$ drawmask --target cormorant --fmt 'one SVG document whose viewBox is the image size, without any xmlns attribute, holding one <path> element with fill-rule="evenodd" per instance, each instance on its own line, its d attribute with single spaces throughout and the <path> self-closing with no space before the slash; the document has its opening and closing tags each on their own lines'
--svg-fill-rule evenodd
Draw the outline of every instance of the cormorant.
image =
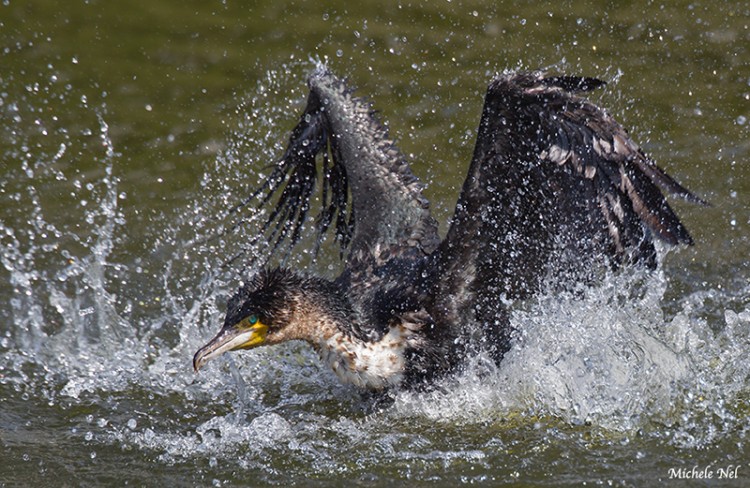
<svg viewBox="0 0 750 488">
<path fill-rule="evenodd" d="M 367 104 L 325 67 L 318 67 L 308 78 L 309 95 L 305 109 L 292 133 L 286 150 L 263 185 L 250 198 L 260 198 L 259 206 L 270 205 L 275 194 L 280 194 L 262 230 L 274 251 L 280 244 L 296 245 L 318 186 L 321 209 L 314 223 L 319 245 L 332 226 L 345 262 L 343 273 L 332 281 L 284 268 L 264 269 L 246 282 L 228 302 L 225 321 L 220 333 L 194 355 L 194 370 L 225 352 L 296 340 L 307 341 L 342 380 L 369 390 L 420 386 L 456 368 L 466 355 L 483 348 L 499 361 L 510 346 L 509 302 L 528 298 L 545 286 L 563 288 L 572 281 L 596 279 L 596 271 L 636 263 L 656 267 L 655 237 L 671 245 L 692 244 L 691 236 L 667 203 L 661 190 L 700 204 L 704 203 L 655 165 L 607 112 L 578 95 L 604 85 L 599 79 L 570 76 L 546 76 L 540 72 L 501 73 L 488 86 L 473 156 L 447 235 L 441 240 L 421 184 Z"/>
</svg>

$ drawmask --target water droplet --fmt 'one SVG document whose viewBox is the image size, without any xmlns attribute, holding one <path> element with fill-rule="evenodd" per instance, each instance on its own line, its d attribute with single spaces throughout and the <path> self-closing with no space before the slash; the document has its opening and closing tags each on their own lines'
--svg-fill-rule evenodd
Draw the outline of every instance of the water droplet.
<svg viewBox="0 0 750 488">
<path fill-rule="evenodd" d="M 131 418 L 127 423 L 127 427 L 132 430 L 134 430 L 137 426 L 137 422 L 136 420 Z"/>
</svg>

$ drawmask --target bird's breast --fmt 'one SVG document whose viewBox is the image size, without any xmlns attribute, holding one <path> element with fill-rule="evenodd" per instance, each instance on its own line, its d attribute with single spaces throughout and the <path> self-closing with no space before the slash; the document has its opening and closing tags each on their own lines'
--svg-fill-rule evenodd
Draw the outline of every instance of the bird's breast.
<svg viewBox="0 0 750 488">
<path fill-rule="evenodd" d="M 410 324 L 401 324 L 392 327 L 379 341 L 373 342 L 363 341 L 339 331 L 329 338 L 318 349 L 322 359 L 331 367 L 334 372 L 343 382 L 353 384 L 359 387 L 376 390 L 380 390 L 400 385 L 406 369 L 406 349 L 419 345 L 415 329 Z"/>
</svg>

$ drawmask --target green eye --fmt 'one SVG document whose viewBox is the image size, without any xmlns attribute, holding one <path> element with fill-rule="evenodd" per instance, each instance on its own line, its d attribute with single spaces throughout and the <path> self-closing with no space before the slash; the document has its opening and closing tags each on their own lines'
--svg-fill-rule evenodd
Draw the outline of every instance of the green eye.
<svg viewBox="0 0 750 488">
<path fill-rule="evenodd" d="M 247 318 L 248 322 L 251 326 L 256 324 L 257 322 L 258 324 L 259 319 L 257 315 L 253 314 L 254 315 L 251 315 Z"/>
</svg>

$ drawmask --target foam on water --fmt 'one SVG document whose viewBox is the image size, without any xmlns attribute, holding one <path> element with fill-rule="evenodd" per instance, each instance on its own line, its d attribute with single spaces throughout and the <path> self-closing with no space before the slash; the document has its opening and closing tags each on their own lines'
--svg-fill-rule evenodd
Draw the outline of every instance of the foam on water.
<svg viewBox="0 0 750 488">
<path fill-rule="evenodd" d="M 607 278 L 603 285 L 564 294 L 548 294 L 514 312 L 515 344 L 499 368 L 485 357 L 470 358 L 463 372 L 442 381 L 430 392 L 397 392 L 392 406 L 375 406 L 352 388 L 340 385 L 307 347 L 295 344 L 240 353 L 209 366 L 196 377 L 191 369 L 191 356 L 220 326 L 224 300 L 236 277 L 217 266 L 225 257 L 217 249 L 235 247 L 242 239 L 230 233 L 220 243 L 203 239 L 229 227 L 211 218 L 237 202 L 223 200 L 238 191 L 227 187 L 229 181 L 249 181 L 249 154 L 280 154 L 287 107 L 268 106 L 267 94 L 295 84 L 301 70 L 295 66 L 284 75 L 274 71 L 258 84 L 229 148 L 206 170 L 196 202 L 176 223 L 172 215 L 153 221 L 165 243 L 160 262 L 150 263 L 150 276 L 138 268 L 144 264 L 114 260 L 114 252 L 127 236 L 115 166 L 118 156 L 109 140 L 105 114 L 99 118 L 101 176 L 91 182 L 86 204 L 72 209 L 74 223 L 51 223 L 45 216 L 45 203 L 37 195 L 44 176 L 67 179 L 51 169 L 71 142 L 36 162 L 36 174 L 27 175 L 30 218 L 0 221 L 2 263 L 11 285 L 7 325 L 0 340 L 0 382 L 27 396 L 41 396 L 51 405 L 104 404 L 92 422 L 97 442 L 128 446 L 155 453 L 158 460 L 170 464 L 201 458 L 213 463 L 232 461 L 244 468 L 265 469 L 264 458 L 282 452 L 290 459 L 288 469 L 323 473 L 349 469 L 347 452 L 359 452 L 364 466 L 380 458 L 483 462 L 484 451 L 461 445 L 450 451 L 437 444 L 436 435 L 415 431 L 409 425 L 483 425 L 515 419 L 522 423 L 554 418 L 569 426 L 593 425 L 628 437 L 645 434 L 685 448 L 707 446 L 739 432 L 743 440 L 749 427 L 750 363 L 745 359 L 750 341 L 750 289 L 694 291 L 677 299 L 674 315 L 663 311 L 668 278 L 659 273 L 643 277 L 636 272 Z M 140 304 L 124 299 L 132 282 L 160 295 L 158 303 Z M 699 313 L 708 298 L 724 320 L 713 324 Z M 109 405 L 111 396 L 135 399 Z M 85 233 L 76 223 L 87 222 Z"/>
<path fill-rule="evenodd" d="M 749 345 L 750 309 L 746 307 L 739 313 L 726 309 L 726 322 L 715 332 L 706 321 L 692 316 L 691 311 L 702 292 L 684 297 L 681 312 L 668 319 L 661 309 L 666 279 L 659 273 L 647 279 L 641 298 L 632 296 L 633 275 L 612 277 L 603 286 L 586 289 L 583 296 L 546 295 L 530 308 L 514 313 L 513 324 L 517 329 L 515 344 L 498 369 L 483 357 L 473 360 L 465 373 L 444 389 L 425 395 L 401 395 L 395 407 L 407 415 L 425 415 L 438 420 L 451 421 L 473 420 L 516 412 L 555 416 L 573 424 L 593 424 L 608 429 L 627 432 L 658 430 L 667 426 L 678 445 L 704 445 L 737 427 L 747 423 L 747 419 L 737 418 L 732 402 L 744 402 L 750 383 L 750 364 L 744 359 Z"/>
</svg>

